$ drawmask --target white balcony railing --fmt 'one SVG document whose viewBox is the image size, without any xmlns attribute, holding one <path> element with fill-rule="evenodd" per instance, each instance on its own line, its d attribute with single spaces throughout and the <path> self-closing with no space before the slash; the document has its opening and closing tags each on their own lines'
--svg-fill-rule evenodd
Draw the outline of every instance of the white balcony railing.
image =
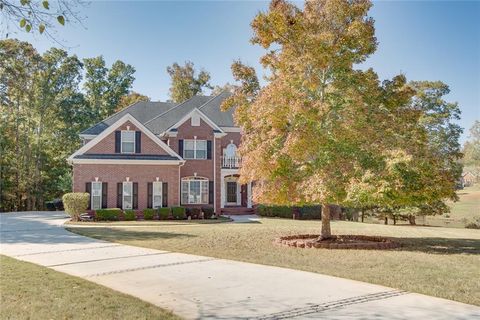
<svg viewBox="0 0 480 320">
<path fill-rule="evenodd" d="M 241 164 L 241 157 L 235 156 L 223 156 L 222 159 L 222 168 L 239 168 Z"/>
</svg>

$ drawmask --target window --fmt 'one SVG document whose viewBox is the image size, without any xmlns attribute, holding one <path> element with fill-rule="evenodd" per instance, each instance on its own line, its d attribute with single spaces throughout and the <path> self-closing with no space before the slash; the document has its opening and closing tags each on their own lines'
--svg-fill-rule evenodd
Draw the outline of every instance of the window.
<svg viewBox="0 0 480 320">
<path fill-rule="evenodd" d="M 194 139 L 196 140 L 184 140 L 184 150 L 183 154 L 185 159 L 206 159 L 207 157 L 207 141 L 205 140 L 198 140 Z"/>
<path fill-rule="evenodd" d="M 121 153 L 134 153 L 135 151 L 135 131 L 122 131 L 121 134 Z"/>
<path fill-rule="evenodd" d="M 181 183 L 182 199 L 182 204 L 208 204 L 209 198 L 209 181 L 204 178 L 190 177 L 187 178 L 183 178 Z"/>
<path fill-rule="evenodd" d="M 131 182 L 123 182 L 122 205 L 122 209 L 132 209 L 133 205 L 133 183 Z"/>
<path fill-rule="evenodd" d="M 91 206 L 92 210 L 102 209 L 102 182 L 97 182 L 97 181 L 91 183 L 92 194 L 91 195 Z"/>
<path fill-rule="evenodd" d="M 157 208 L 162 207 L 162 182 L 155 181 L 157 182 L 153 182 L 153 208 Z"/>
</svg>

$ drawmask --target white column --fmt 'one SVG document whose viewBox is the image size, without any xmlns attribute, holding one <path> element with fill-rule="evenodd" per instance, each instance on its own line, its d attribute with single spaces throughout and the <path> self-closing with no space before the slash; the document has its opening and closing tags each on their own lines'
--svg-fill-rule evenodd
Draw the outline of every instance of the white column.
<svg viewBox="0 0 480 320">
<path fill-rule="evenodd" d="M 247 206 L 248 208 L 252 208 L 252 185 L 250 181 L 247 185 Z"/>
<path fill-rule="evenodd" d="M 225 182 L 224 180 L 225 176 L 222 172 L 221 177 L 220 185 L 221 191 L 221 208 L 224 208 L 225 206 Z"/>
</svg>

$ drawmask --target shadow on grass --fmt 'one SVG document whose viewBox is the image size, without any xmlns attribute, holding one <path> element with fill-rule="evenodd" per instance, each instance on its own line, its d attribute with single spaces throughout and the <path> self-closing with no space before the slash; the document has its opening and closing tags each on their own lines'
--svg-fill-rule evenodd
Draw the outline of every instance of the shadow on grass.
<svg viewBox="0 0 480 320">
<path fill-rule="evenodd" d="M 467 239 L 445 238 L 391 238 L 391 240 L 401 243 L 401 247 L 394 250 L 399 251 L 415 251 L 434 254 L 467 254 L 480 255 L 480 239 Z"/>
<path fill-rule="evenodd" d="M 164 239 L 183 238 L 191 238 L 196 237 L 195 235 L 183 233 L 165 232 L 140 231 L 130 230 L 120 230 L 117 228 L 100 228 L 97 227 L 93 228 L 65 228 L 71 232 L 89 237 L 103 240 L 108 241 L 144 241 Z"/>
</svg>

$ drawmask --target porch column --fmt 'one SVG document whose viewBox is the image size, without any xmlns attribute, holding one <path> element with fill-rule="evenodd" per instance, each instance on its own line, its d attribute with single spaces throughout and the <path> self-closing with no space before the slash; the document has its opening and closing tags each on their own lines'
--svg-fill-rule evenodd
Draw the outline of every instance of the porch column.
<svg viewBox="0 0 480 320">
<path fill-rule="evenodd" d="M 221 208 L 224 208 L 225 206 L 225 182 L 224 180 L 225 176 L 222 172 L 220 181 L 221 201 Z"/>
<path fill-rule="evenodd" d="M 252 208 L 252 184 L 250 181 L 247 185 L 247 206 L 248 208 Z"/>
</svg>

